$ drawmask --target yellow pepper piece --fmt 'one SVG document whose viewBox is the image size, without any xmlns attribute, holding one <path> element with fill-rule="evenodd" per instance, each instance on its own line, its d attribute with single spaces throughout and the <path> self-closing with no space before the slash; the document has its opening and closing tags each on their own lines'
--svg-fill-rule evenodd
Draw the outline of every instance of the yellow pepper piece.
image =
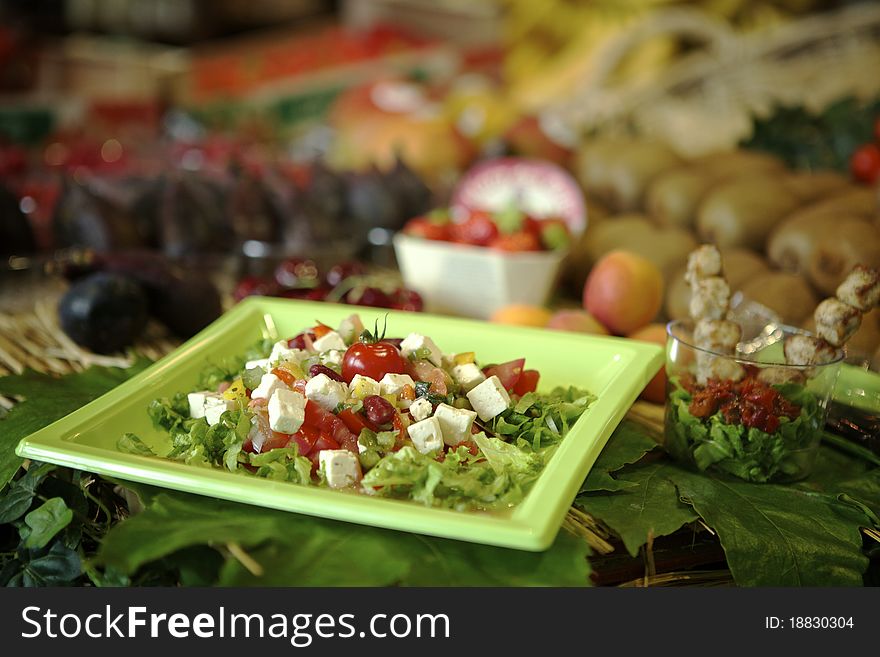
<svg viewBox="0 0 880 657">
<path fill-rule="evenodd" d="M 241 378 L 237 378 L 223 393 L 223 397 L 227 399 L 234 400 L 244 398 L 246 397 L 246 389 Z"/>
<path fill-rule="evenodd" d="M 475 352 L 463 352 L 455 355 L 454 360 L 456 365 L 470 364 L 475 362 Z"/>
</svg>

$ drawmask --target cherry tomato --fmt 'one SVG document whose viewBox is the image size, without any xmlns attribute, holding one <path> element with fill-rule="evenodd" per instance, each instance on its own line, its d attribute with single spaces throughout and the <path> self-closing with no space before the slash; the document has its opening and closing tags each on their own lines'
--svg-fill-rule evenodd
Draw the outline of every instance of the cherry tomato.
<svg viewBox="0 0 880 657">
<path fill-rule="evenodd" d="M 407 362 L 398 348 L 391 344 L 386 342 L 366 343 L 360 342 L 350 346 L 343 357 L 342 375 L 346 382 L 350 383 L 356 374 L 360 374 L 378 381 L 382 379 L 385 374 L 392 373 L 402 374 L 406 373 Z"/>
<path fill-rule="evenodd" d="M 514 394 L 522 396 L 528 393 L 536 391 L 540 375 L 537 370 L 524 370 L 515 386 L 513 388 Z"/>
<path fill-rule="evenodd" d="M 880 177 L 880 146 L 873 144 L 867 144 L 862 146 L 853 153 L 850 162 L 851 173 L 856 180 L 871 185 L 875 183 Z"/>
<path fill-rule="evenodd" d="M 523 252 L 542 251 L 542 246 L 539 236 L 532 232 L 521 231 L 507 235 L 500 235 L 488 245 L 492 248 L 503 251 L 516 252 Z"/>
<path fill-rule="evenodd" d="M 420 217 L 410 220 L 404 227 L 403 232 L 408 235 L 425 239 L 432 240 L 448 241 L 451 237 L 450 232 L 450 224 L 446 223 L 439 223 L 425 217 Z"/>
<path fill-rule="evenodd" d="M 498 365 L 493 365 L 486 368 L 483 371 L 487 378 L 494 375 L 498 377 L 501 383 L 506 390 L 510 391 L 514 390 L 522 375 L 525 359 L 518 359 Z"/>
<path fill-rule="evenodd" d="M 453 225 L 451 230 L 452 234 L 452 239 L 457 242 L 480 246 L 485 246 L 498 237 L 499 233 L 498 227 L 488 213 L 479 211 L 474 211 L 467 220 L 461 223 Z"/>
</svg>

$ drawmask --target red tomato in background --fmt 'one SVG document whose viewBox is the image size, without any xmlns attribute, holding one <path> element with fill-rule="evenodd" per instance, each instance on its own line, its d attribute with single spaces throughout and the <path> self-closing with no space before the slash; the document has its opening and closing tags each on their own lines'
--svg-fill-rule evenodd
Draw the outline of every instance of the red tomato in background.
<svg viewBox="0 0 880 657">
<path fill-rule="evenodd" d="M 542 251 L 542 246 L 541 241 L 539 236 L 532 232 L 523 230 L 509 235 L 500 235 L 489 243 L 489 247 L 499 250 L 511 252 L 525 252 Z"/>
<path fill-rule="evenodd" d="M 350 346 L 343 357 L 342 375 L 346 382 L 350 383 L 356 374 L 360 374 L 378 381 L 387 373 L 406 374 L 407 362 L 398 348 L 388 342 L 366 343 L 359 343 Z"/>
<path fill-rule="evenodd" d="M 499 236 L 499 231 L 497 226 L 494 221 L 488 213 L 479 211 L 473 211 L 468 219 L 461 223 L 453 225 L 451 231 L 453 240 L 457 242 L 473 245 L 482 246 L 486 246 Z"/>
<path fill-rule="evenodd" d="M 408 235 L 430 240 L 448 241 L 451 237 L 450 224 L 446 223 L 438 223 L 428 218 L 422 217 L 410 220 L 404 227 L 403 232 Z"/>
<path fill-rule="evenodd" d="M 536 391 L 540 376 L 540 373 L 536 370 L 524 370 L 515 386 L 513 388 L 514 394 L 522 396 L 528 393 Z"/>
<path fill-rule="evenodd" d="M 859 181 L 870 185 L 874 184 L 880 177 L 880 146 L 873 144 L 866 144 L 857 149 L 853 154 L 850 161 L 851 172 L 854 178 Z"/>
<path fill-rule="evenodd" d="M 483 371 L 487 378 L 494 375 L 498 377 L 503 387 L 509 391 L 513 391 L 522 376 L 524 367 L 525 359 L 517 359 L 498 365 L 493 365 L 486 368 Z"/>
</svg>

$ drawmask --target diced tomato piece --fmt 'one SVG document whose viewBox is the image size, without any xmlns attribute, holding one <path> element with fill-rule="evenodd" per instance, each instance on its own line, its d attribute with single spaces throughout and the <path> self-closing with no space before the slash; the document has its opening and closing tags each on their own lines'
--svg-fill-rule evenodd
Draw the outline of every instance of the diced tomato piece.
<svg viewBox="0 0 880 657">
<path fill-rule="evenodd" d="M 448 379 L 446 373 L 441 369 L 436 367 L 427 360 L 421 360 L 413 361 L 407 360 L 406 371 L 414 380 L 427 382 L 431 384 L 430 391 L 435 394 L 444 395 L 448 393 Z"/>
<path fill-rule="evenodd" d="M 400 413 L 395 413 L 392 423 L 393 428 L 398 432 L 397 439 L 392 451 L 396 451 L 400 449 L 406 441 L 408 437 L 407 428 L 407 423 Z"/>
<path fill-rule="evenodd" d="M 462 223 L 454 224 L 452 228 L 452 239 L 457 242 L 473 245 L 482 246 L 486 246 L 498 237 L 499 233 L 498 227 L 489 213 L 481 211 L 472 211 L 470 217 Z"/>
<path fill-rule="evenodd" d="M 517 395 L 521 396 L 536 391 L 540 376 L 540 373 L 536 370 L 524 370 L 521 375 L 519 380 L 512 390 Z"/>
<path fill-rule="evenodd" d="M 358 436 L 363 429 L 367 429 L 375 432 L 379 430 L 369 419 L 347 407 L 339 412 L 338 416 L 352 433 Z"/>
<path fill-rule="evenodd" d="M 300 455 L 307 456 L 311 453 L 320 436 L 320 432 L 315 428 L 306 426 L 302 426 L 291 438 L 297 445 Z"/>
<path fill-rule="evenodd" d="M 340 445 L 331 437 L 322 433 L 315 444 L 315 450 L 319 452 L 323 450 L 328 449 L 335 450 L 340 449 Z"/>
<path fill-rule="evenodd" d="M 338 445 L 357 454 L 357 436 L 352 433 L 341 419 L 332 413 L 327 411 L 311 400 L 307 400 L 305 411 L 305 425 L 318 429 L 320 433 L 331 438 Z"/>
<path fill-rule="evenodd" d="M 483 370 L 484 374 L 488 377 L 496 375 L 505 389 L 509 391 L 513 391 L 522 375 L 525 361 L 525 359 L 518 359 L 498 365 L 489 366 Z"/>
<path fill-rule="evenodd" d="M 420 217 L 410 220 L 404 227 L 403 232 L 408 235 L 425 239 L 432 240 L 448 241 L 450 238 L 450 223 L 438 222 L 426 217 Z"/>
<path fill-rule="evenodd" d="M 288 370 L 282 368 L 276 367 L 271 370 L 274 375 L 288 386 L 292 386 L 295 384 L 296 380 L 295 376 Z"/>
<path fill-rule="evenodd" d="M 260 452 L 267 452 L 273 449 L 287 447 L 291 439 L 291 435 L 272 431 L 271 433 L 271 437 L 264 441 L 260 448 Z"/>
</svg>

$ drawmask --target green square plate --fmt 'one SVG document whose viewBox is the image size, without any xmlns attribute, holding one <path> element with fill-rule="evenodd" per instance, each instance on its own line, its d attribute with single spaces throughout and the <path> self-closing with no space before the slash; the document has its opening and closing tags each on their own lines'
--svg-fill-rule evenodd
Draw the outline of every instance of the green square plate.
<svg viewBox="0 0 880 657">
<path fill-rule="evenodd" d="M 246 503 L 358 523 L 476 542 L 536 551 L 549 547 L 575 494 L 606 441 L 644 386 L 660 368 L 664 358 L 661 346 L 627 340 L 505 326 L 459 319 L 403 312 L 387 312 L 389 334 L 404 335 L 413 331 L 429 335 L 447 352 L 475 351 L 482 362 L 501 362 L 522 356 L 541 373 L 541 389 L 569 383 L 590 389 L 599 398 L 570 431 L 524 501 L 511 511 L 502 513 L 466 512 L 429 508 L 407 501 L 390 500 L 245 476 L 218 469 L 196 467 L 158 458 L 132 455 L 116 450 L 116 441 L 126 430 L 136 433 L 160 454 L 168 451 L 167 436 L 153 428 L 145 410 L 152 399 L 192 389 L 206 363 L 241 353 L 262 337 L 291 336 L 318 320 L 332 325 L 356 311 L 368 327 L 387 313 L 383 310 L 255 297 L 244 301 L 161 361 L 75 412 L 22 440 L 16 451 L 21 456 L 121 478 Z"/>
</svg>

